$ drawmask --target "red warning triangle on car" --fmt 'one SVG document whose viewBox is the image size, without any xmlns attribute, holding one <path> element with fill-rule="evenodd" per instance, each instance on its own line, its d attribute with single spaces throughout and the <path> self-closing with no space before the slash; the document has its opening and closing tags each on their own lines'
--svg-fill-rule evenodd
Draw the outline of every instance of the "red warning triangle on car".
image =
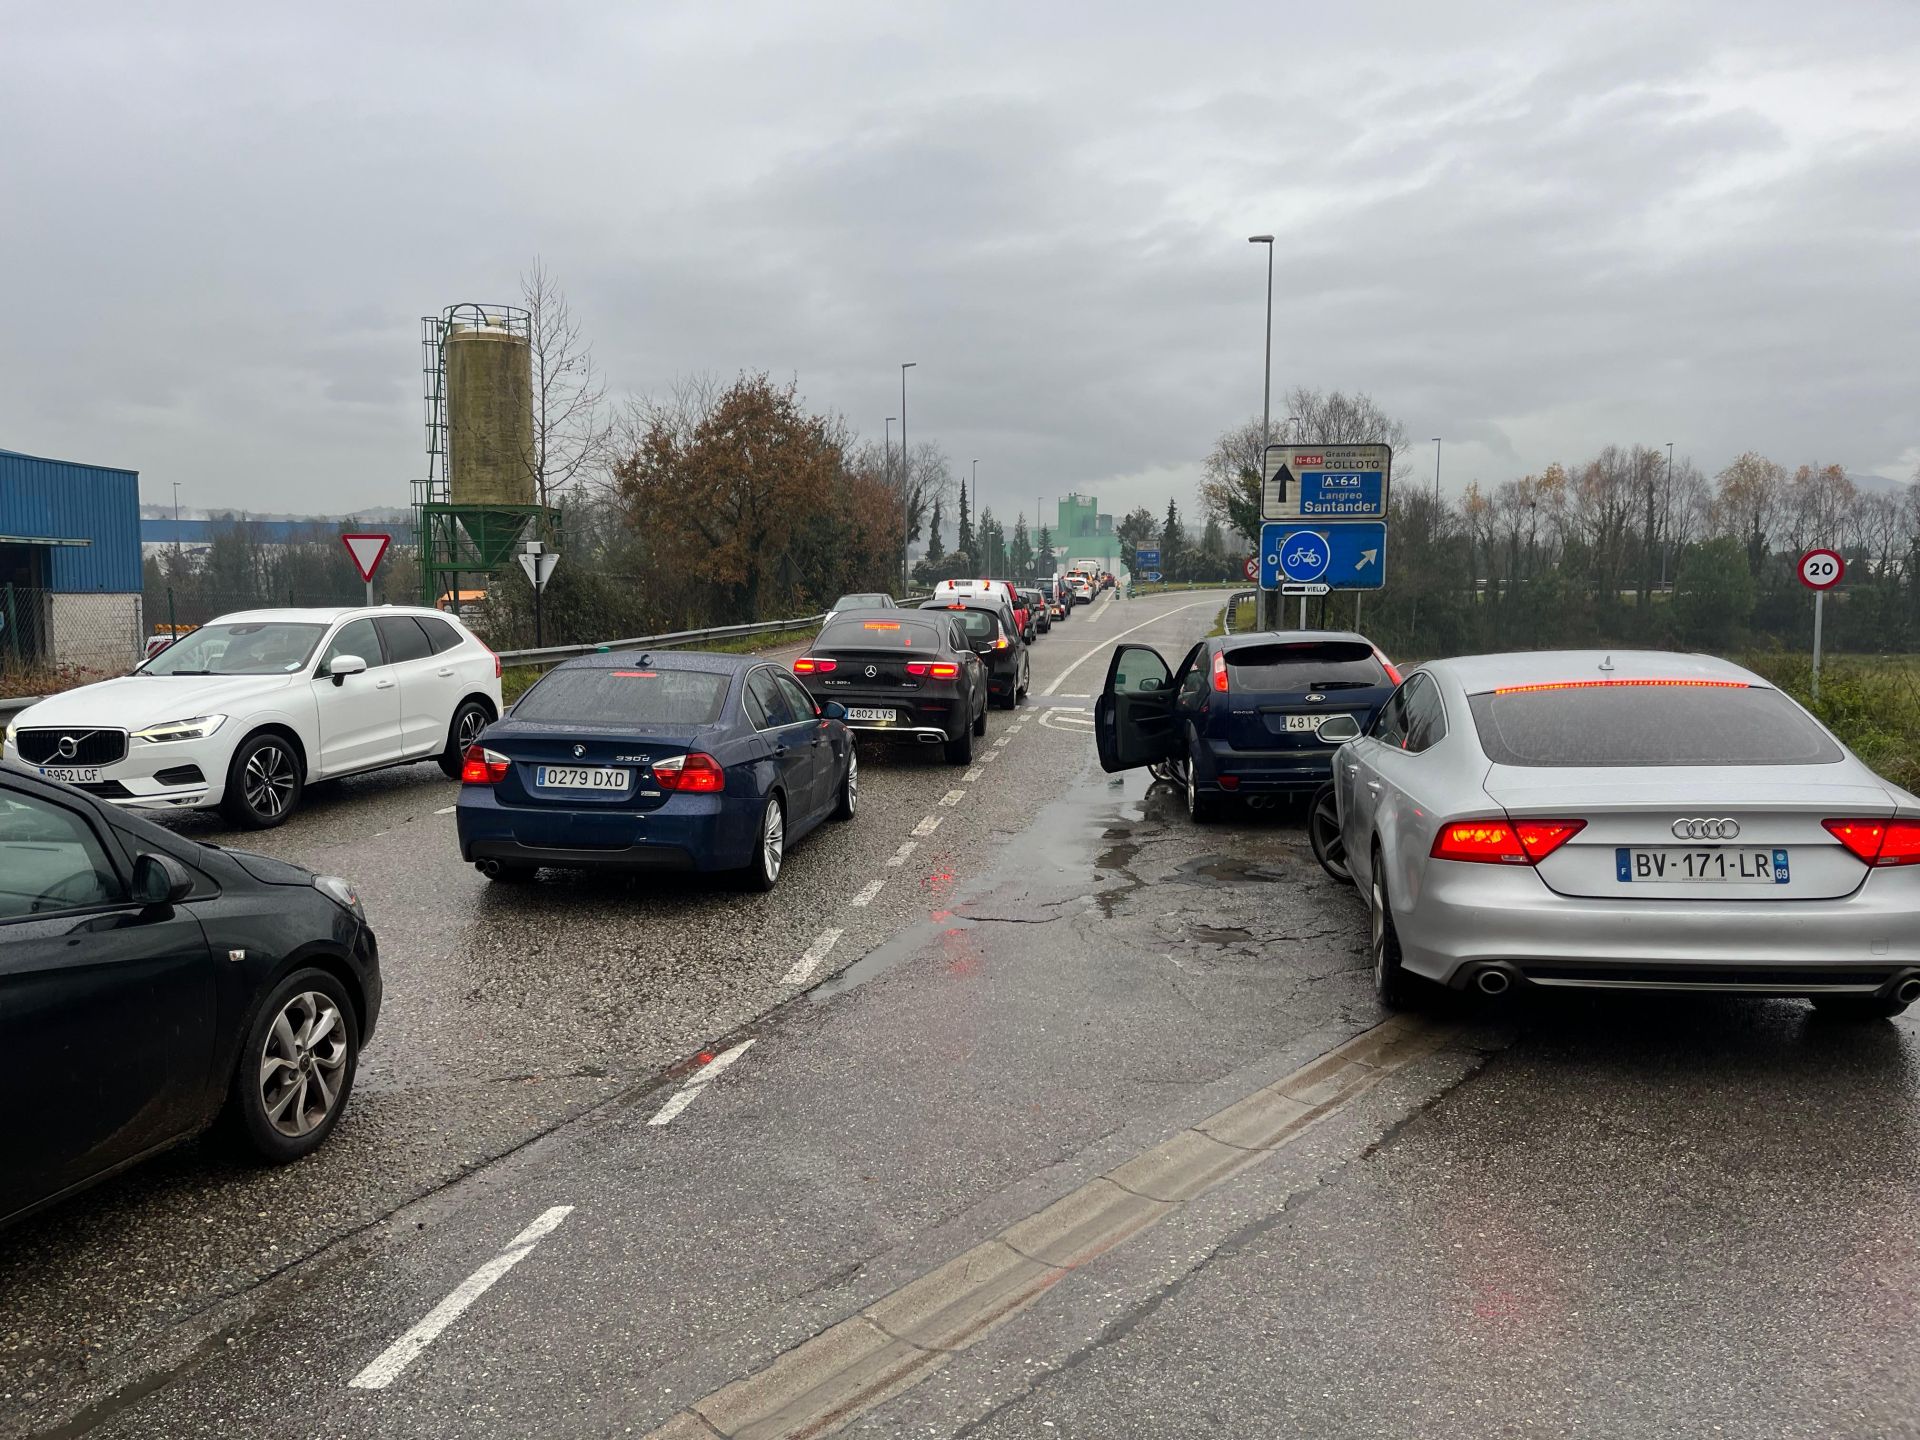
<svg viewBox="0 0 1920 1440">
<path fill-rule="evenodd" d="M 371 581 L 373 575 L 391 542 L 390 534 L 344 534 L 340 537 L 363 581 Z"/>
</svg>

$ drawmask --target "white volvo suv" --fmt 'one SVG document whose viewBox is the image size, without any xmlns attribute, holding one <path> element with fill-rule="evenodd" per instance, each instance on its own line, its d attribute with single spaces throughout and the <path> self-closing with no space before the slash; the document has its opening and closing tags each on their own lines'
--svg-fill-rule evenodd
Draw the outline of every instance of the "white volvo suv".
<svg viewBox="0 0 1920 1440">
<path fill-rule="evenodd" d="M 306 784 L 395 765 L 434 760 L 457 779 L 464 751 L 502 710 L 500 660 L 459 621 L 429 608 L 264 609 L 221 617 L 184 637 L 127 675 L 51 697 L 19 713 L 5 730 L 6 753 L 50 778 L 66 781 L 117 805 L 145 808 L 219 808 L 235 824 L 257 829 L 278 825 L 296 809 Z"/>
</svg>

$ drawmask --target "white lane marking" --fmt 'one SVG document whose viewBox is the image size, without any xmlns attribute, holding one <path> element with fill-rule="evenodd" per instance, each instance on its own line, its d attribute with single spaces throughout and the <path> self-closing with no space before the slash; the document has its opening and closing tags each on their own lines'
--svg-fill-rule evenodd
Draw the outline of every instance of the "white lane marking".
<svg viewBox="0 0 1920 1440">
<path fill-rule="evenodd" d="M 457 806 L 448 806 L 436 810 L 434 815 L 446 815 L 455 813 Z"/>
<path fill-rule="evenodd" d="M 994 749 L 982 754 L 979 758 L 984 763 L 989 763 L 997 760 L 1000 756 L 1001 751 Z"/>
<path fill-rule="evenodd" d="M 962 777 L 963 783 L 970 783 L 978 780 L 981 776 L 983 772 L 977 764 L 968 769 Z"/>
<path fill-rule="evenodd" d="M 1092 698 L 1090 694 L 1072 693 L 1062 693 L 1057 698 L 1082 700 Z"/>
<path fill-rule="evenodd" d="M 995 741 L 992 749 L 997 750 L 1004 748 L 1010 741 L 1011 735 L 1003 735 Z"/>
<path fill-rule="evenodd" d="M 1175 608 L 1122 632 L 1088 650 L 1072 662 L 1041 694 L 1049 696 L 1055 694 L 1071 673 L 1087 660 L 1110 649 L 1114 644 L 1130 635 L 1160 622 L 1187 609 L 1198 608 L 1204 605 L 1218 605 L 1219 599 L 1216 597 Z"/>
<path fill-rule="evenodd" d="M 534 1248 L 540 1240 L 557 1228 L 575 1207 L 569 1205 L 551 1207 L 513 1239 L 507 1247 L 468 1278 L 349 1382 L 350 1388 L 385 1389 L 401 1372 L 466 1310 Z"/>
<path fill-rule="evenodd" d="M 824 931 L 808 946 L 799 959 L 782 979 L 782 984 L 793 985 L 805 983 L 830 953 L 843 933 L 842 929 L 837 928 Z"/>
<path fill-rule="evenodd" d="M 940 825 L 942 817 L 931 815 L 922 819 L 911 832 L 913 836 L 923 838 L 932 834 Z"/>
<path fill-rule="evenodd" d="M 1042 726 L 1065 732 L 1091 732 L 1095 727 L 1095 722 L 1092 716 L 1085 713 L 1071 710 L 1058 710 L 1043 716 L 1041 722 Z"/>
<path fill-rule="evenodd" d="M 945 793 L 939 802 L 940 806 L 951 807 L 956 806 L 963 801 L 966 796 L 966 791 L 954 789 Z"/>
<path fill-rule="evenodd" d="M 895 867 L 902 866 L 917 848 L 917 842 L 910 840 L 902 843 L 894 855 L 885 862 L 886 866 Z"/>
<path fill-rule="evenodd" d="M 884 887 L 885 880 L 873 880 L 851 899 L 851 905 L 857 908 L 863 908 L 869 905 Z"/>
<path fill-rule="evenodd" d="M 687 1079 L 680 1090 L 675 1093 L 648 1122 L 650 1126 L 665 1126 L 691 1104 L 705 1086 L 742 1056 L 756 1041 L 748 1039 L 716 1056 Z M 832 931 L 836 938 L 842 932 Z"/>
</svg>

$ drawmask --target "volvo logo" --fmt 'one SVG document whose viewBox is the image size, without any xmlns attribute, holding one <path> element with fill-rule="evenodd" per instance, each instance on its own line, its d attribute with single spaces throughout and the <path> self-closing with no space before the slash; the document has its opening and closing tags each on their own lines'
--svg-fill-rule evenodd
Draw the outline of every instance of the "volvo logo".
<svg viewBox="0 0 1920 1440">
<path fill-rule="evenodd" d="M 1731 818 L 1680 818 L 1672 823 L 1671 832 L 1675 837 L 1684 840 L 1734 840 L 1740 835 L 1740 827 L 1737 821 Z"/>
<path fill-rule="evenodd" d="M 76 757 L 79 748 L 77 739 L 70 735 L 63 735 L 58 742 L 57 747 L 61 757 L 70 760 Z"/>
<path fill-rule="evenodd" d="M 585 757 L 586 749 L 585 744 L 575 744 L 572 748 L 573 755 L 577 758 Z"/>
<path fill-rule="evenodd" d="M 876 665 L 870 664 L 865 667 L 864 675 L 868 678 L 873 678 L 877 677 L 878 670 Z"/>
</svg>

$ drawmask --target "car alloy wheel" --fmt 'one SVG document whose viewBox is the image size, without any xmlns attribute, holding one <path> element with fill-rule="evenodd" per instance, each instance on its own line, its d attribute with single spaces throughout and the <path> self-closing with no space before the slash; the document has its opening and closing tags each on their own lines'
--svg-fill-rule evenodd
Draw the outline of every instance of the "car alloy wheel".
<svg viewBox="0 0 1920 1440">
<path fill-rule="evenodd" d="M 858 805 L 859 767 L 857 752 L 850 744 L 846 772 L 834 813 L 834 819 L 845 821 L 854 818 Z"/>
<path fill-rule="evenodd" d="M 768 806 L 762 828 L 761 851 L 761 863 L 764 876 L 769 886 L 778 878 L 784 860 L 784 812 L 777 798 L 772 798 Z"/>
<path fill-rule="evenodd" d="M 470 706 L 460 713 L 456 737 L 456 748 L 464 755 L 465 751 L 476 742 L 489 722 L 486 714 L 477 707 Z"/>
<path fill-rule="evenodd" d="M 1409 997 L 1409 978 L 1402 966 L 1400 946 L 1391 913 L 1387 891 L 1381 876 L 1383 861 L 1380 851 L 1375 849 L 1369 891 L 1370 933 L 1370 952 L 1377 998 L 1383 1005 L 1393 1008 L 1407 1005 Z"/>
<path fill-rule="evenodd" d="M 1347 884 L 1354 883 L 1347 862 L 1334 792 L 1330 785 L 1321 788 L 1311 799 L 1308 822 L 1310 844 L 1316 859 L 1326 873 L 1333 878 Z"/>
<path fill-rule="evenodd" d="M 261 1052 L 259 1075 L 260 1099 L 265 1116 L 276 1131 L 290 1139 L 301 1139 L 326 1122 L 344 1093 L 349 1044 L 341 1013 L 332 998 L 316 991 L 304 991 L 289 997 L 269 1028 Z"/>
</svg>

